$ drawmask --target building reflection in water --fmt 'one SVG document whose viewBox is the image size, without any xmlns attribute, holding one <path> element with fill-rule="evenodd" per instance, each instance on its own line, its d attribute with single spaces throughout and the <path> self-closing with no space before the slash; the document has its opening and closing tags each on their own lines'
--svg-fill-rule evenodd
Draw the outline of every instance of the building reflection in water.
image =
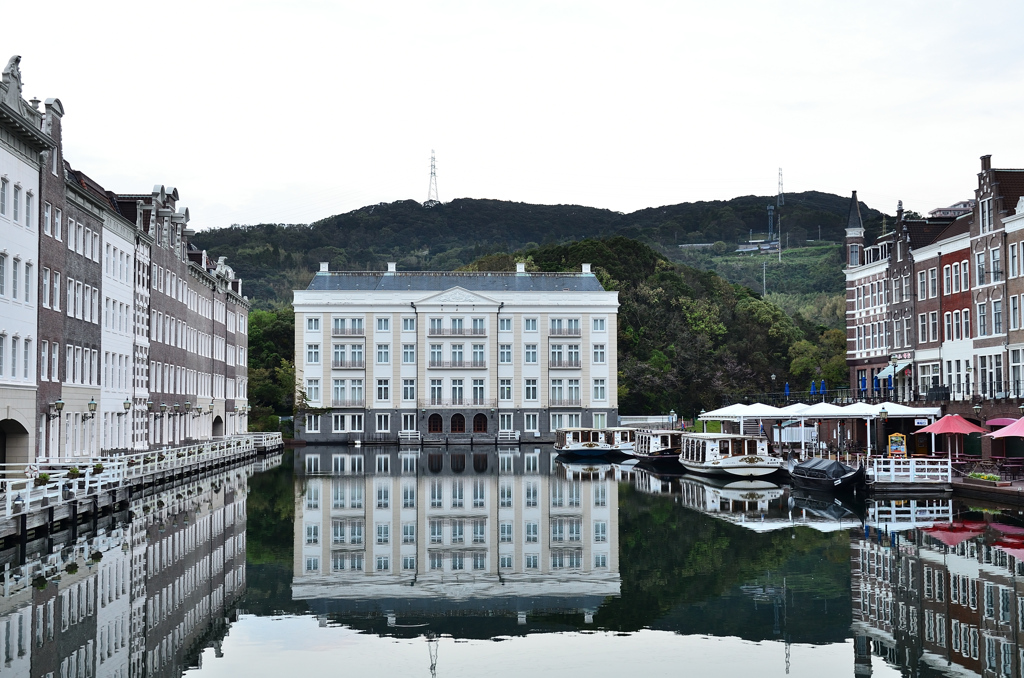
<svg viewBox="0 0 1024 678">
<path fill-rule="evenodd" d="M 852 535 L 851 556 L 855 644 L 859 673 L 866 674 L 871 652 L 902 668 L 910 675 L 925 675 L 936 672 L 946 675 L 1022 675 L 1024 664 L 1024 527 L 996 522 L 1003 517 L 978 512 L 975 520 L 960 520 L 888 534 L 876 530 Z"/>
<path fill-rule="evenodd" d="M 561 465 L 550 447 L 415 449 L 346 447 L 305 450 L 297 461 L 293 597 L 325 612 L 391 610 L 428 615 L 478 607 L 517 613 L 522 624 L 526 613 L 540 609 L 592 613 L 605 597 L 619 595 L 617 485 L 611 465 Z"/>
<path fill-rule="evenodd" d="M 226 629 L 226 614 L 245 585 L 245 506 L 247 481 L 252 465 L 209 474 L 198 479 L 149 490 L 90 523 L 73 524 L 73 519 L 60 522 L 52 533 L 28 545 L 23 565 L 7 564 L 4 575 L 4 595 L 0 600 L 0 631 L 4 656 L 3 674 L 28 678 L 179 676 L 207 643 L 218 644 Z"/>
</svg>

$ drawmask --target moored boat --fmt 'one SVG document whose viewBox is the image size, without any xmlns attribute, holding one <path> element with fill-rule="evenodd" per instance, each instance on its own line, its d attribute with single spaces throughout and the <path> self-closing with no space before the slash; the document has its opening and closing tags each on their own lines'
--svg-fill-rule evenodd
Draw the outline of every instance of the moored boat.
<svg viewBox="0 0 1024 678">
<path fill-rule="evenodd" d="M 681 446 L 679 452 L 680 463 L 689 471 L 709 475 L 729 475 L 745 477 L 765 476 L 784 469 L 783 458 L 771 454 L 766 436 L 706 433 L 684 433 L 681 438 Z"/>
<path fill-rule="evenodd" d="M 571 428 L 557 429 L 556 434 L 555 449 L 560 452 L 570 453 L 580 456 L 595 456 L 604 454 L 610 451 L 629 452 L 633 450 L 635 430 L 623 427 L 615 427 L 603 429 L 581 428 Z"/>
<path fill-rule="evenodd" d="M 682 442 L 682 432 L 675 430 L 637 430 L 633 450 L 633 455 L 639 458 L 653 459 L 670 458 L 678 455 Z"/>
<path fill-rule="evenodd" d="M 855 469 L 835 460 L 824 458 L 811 458 L 794 466 L 790 472 L 792 480 L 794 486 L 813 490 L 834 492 L 847 491 L 854 491 L 865 483 L 865 470 L 863 466 Z"/>
</svg>

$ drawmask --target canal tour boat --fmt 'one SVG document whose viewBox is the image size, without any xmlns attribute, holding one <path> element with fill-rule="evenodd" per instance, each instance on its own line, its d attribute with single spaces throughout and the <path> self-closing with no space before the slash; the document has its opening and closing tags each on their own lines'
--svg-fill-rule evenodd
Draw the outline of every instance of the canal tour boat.
<svg viewBox="0 0 1024 678">
<path fill-rule="evenodd" d="M 667 459 L 679 455 L 683 435 L 681 431 L 675 430 L 637 430 L 635 434 L 635 442 L 633 448 L 634 456 L 647 459 Z"/>
<path fill-rule="evenodd" d="M 623 427 L 613 427 L 604 429 L 580 428 L 565 428 L 556 430 L 555 450 L 564 453 L 569 453 L 579 456 L 598 456 L 613 451 L 628 453 L 633 450 L 636 430 Z"/>
<path fill-rule="evenodd" d="M 683 433 L 678 457 L 680 462 L 688 471 L 708 475 L 728 475 L 744 477 L 752 477 L 769 475 L 785 468 L 783 459 L 770 453 L 767 437 L 762 436 L 710 433 Z"/>
</svg>

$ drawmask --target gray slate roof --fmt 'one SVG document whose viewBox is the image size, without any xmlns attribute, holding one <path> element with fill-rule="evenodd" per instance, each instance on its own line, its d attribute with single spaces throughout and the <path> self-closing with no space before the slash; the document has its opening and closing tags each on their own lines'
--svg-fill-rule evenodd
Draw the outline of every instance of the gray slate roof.
<svg viewBox="0 0 1024 678">
<path fill-rule="evenodd" d="M 307 288 L 311 291 L 326 291 L 333 290 L 346 291 L 365 290 L 388 291 L 444 291 L 458 286 L 471 291 L 486 292 L 512 291 L 517 292 L 599 292 L 605 290 L 593 274 L 573 273 L 522 273 L 486 272 L 317 272 Z"/>
</svg>

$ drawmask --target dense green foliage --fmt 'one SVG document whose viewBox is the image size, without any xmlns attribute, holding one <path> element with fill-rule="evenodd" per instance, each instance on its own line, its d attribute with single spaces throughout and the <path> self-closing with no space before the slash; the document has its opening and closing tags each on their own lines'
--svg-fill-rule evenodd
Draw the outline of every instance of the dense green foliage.
<svg viewBox="0 0 1024 678">
<path fill-rule="evenodd" d="M 785 579 L 787 590 L 803 597 L 802 601 L 794 594 L 793 603 L 811 604 L 811 599 L 834 601 L 832 618 L 816 610 L 813 615 L 788 614 L 791 626 L 787 632 L 820 643 L 823 635 L 834 640 L 843 639 L 850 622 L 849 536 L 844 531 L 824 534 L 808 528 L 757 533 L 681 506 L 670 497 L 644 494 L 627 484 L 619 484 L 619 559 L 623 595 L 605 602 L 595 619 L 604 627 L 619 630 L 633 630 L 651 626 L 676 630 L 683 633 L 703 633 L 711 621 L 717 634 L 750 637 L 757 624 L 748 616 L 755 612 L 751 601 L 727 595 L 741 584 L 759 581 L 780 586 Z M 700 608 L 700 614 L 679 614 L 680 608 Z M 724 608 L 725 614 L 714 614 L 715 608 Z M 738 608 L 746 607 L 745 614 L 736 614 Z"/>
<path fill-rule="evenodd" d="M 673 259 L 691 255 L 680 244 L 718 241 L 725 261 L 737 258 L 728 254 L 738 242 L 762 235 L 767 226 L 766 205 L 775 201 L 773 197 L 744 196 L 730 200 L 689 203 L 647 209 L 627 214 L 580 206 L 527 204 L 493 200 L 461 199 L 427 208 L 412 200 L 369 206 L 308 225 L 267 224 L 208 230 L 195 235 L 193 241 L 214 256 L 225 256 L 243 282 L 246 293 L 260 309 L 290 302 L 292 290 L 304 288 L 321 261 L 329 261 L 333 270 L 384 269 L 387 261 L 396 261 L 403 270 L 448 270 L 469 264 L 485 254 L 535 248 L 542 244 L 619 235 L 641 240 Z M 817 238 L 820 225 L 822 240 L 840 241 L 849 210 L 849 198 L 816 192 L 786 195 L 786 205 L 778 211 L 792 247 L 803 247 L 807 237 Z M 785 285 L 811 286 L 808 292 L 830 291 L 836 282 L 835 271 L 813 271 L 813 263 L 800 267 L 795 265 L 785 273 Z M 711 265 L 696 254 L 695 266 L 716 269 L 728 279 L 759 289 L 747 279 L 735 279 L 726 263 Z M 882 214 L 861 205 L 869 236 L 881 226 Z"/>
<path fill-rule="evenodd" d="M 580 263 L 589 262 L 606 289 L 619 291 L 618 340 L 619 406 L 622 414 L 663 413 L 673 409 L 684 415 L 719 406 L 721 394 L 771 391 L 771 374 L 776 374 L 780 384 L 790 379 L 791 347 L 801 340 L 814 346 L 820 342 L 817 328 L 799 325 L 779 308 L 744 287 L 731 284 L 714 273 L 672 263 L 647 245 L 620 237 L 603 240 L 587 240 L 524 251 L 513 255 L 490 255 L 468 267 L 483 270 L 513 270 L 516 260 L 525 260 L 530 268 L 547 271 L 579 270 Z"/>
<path fill-rule="evenodd" d="M 279 430 L 278 416 L 292 414 L 295 390 L 294 349 L 294 313 L 289 306 L 267 311 L 255 309 L 249 315 L 249 401 L 254 409 L 250 421 L 250 431 Z"/>
</svg>

